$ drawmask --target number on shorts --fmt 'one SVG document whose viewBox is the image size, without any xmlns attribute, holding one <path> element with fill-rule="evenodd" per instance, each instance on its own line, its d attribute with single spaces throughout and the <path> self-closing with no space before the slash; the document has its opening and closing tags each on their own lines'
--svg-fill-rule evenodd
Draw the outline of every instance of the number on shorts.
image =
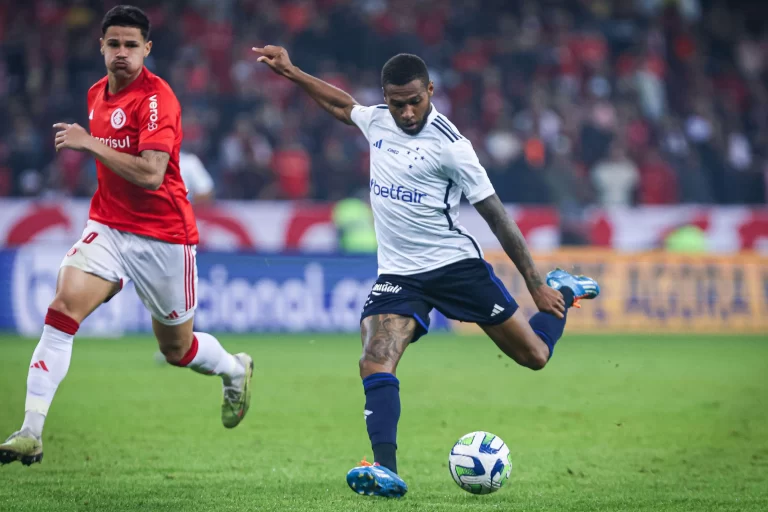
<svg viewBox="0 0 768 512">
<path fill-rule="evenodd" d="M 93 232 L 90 233 L 84 237 L 83 242 L 83 243 L 88 244 L 92 243 L 97 237 L 99 233 Z"/>
</svg>

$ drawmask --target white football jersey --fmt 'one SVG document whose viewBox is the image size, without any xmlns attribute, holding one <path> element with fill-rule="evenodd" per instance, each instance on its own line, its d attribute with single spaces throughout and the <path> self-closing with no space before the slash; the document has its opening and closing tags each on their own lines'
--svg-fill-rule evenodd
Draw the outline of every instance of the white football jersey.
<svg viewBox="0 0 768 512">
<path fill-rule="evenodd" d="M 213 180 L 200 159 L 195 154 L 181 151 L 179 158 L 179 165 L 182 179 L 186 186 L 190 200 L 194 202 L 196 196 L 207 194 L 213 191 L 214 185 Z"/>
<path fill-rule="evenodd" d="M 378 245 L 378 274 L 407 275 L 429 271 L 467 258 L 482 258 L 482 252 L 477 242 L 459 223 L 459 202 L 463 193 L 472 204 L 491 196 L 495 191 L 469 140 L 463 137 L 452 123 L 439 113 L 433 105 L 424 128 L 418 135 L 408 135 L 397 126 L 386 105 L 368 107 L 354 106 L 351 116 L 353 121 L 361 130 L 370 144 L 370 196 Z"/>
</svg>

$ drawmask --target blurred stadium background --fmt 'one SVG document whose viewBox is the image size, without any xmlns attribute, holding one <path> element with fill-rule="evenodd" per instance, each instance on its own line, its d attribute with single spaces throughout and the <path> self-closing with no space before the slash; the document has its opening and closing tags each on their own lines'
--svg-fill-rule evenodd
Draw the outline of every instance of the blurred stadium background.
<svg viewBox="0 0 768 512">
<path fill-rule="evenodd" d="M 410 52 L 424 56 L 436 85 L 435 103 L 473 143 L 509 213 L 519 224 L 544 272 L 556 265 L 594 275 L 604 287 L 601 298 L 570 314 L 565 338 L 546 372 L 519 370 L 471 326 L 454 324 L 435 314 L 432 334 L 409 350 L 398 370 L 404 389 L 400 455 L 402 474 L 412 488 L 404 502 L 381 505 L 402 510 L 768 511 L 768 379 L 768 2 L 699 0 L 134 0 L 151 15 L 154 46 L 147 66 L 170 82 L 182 103 L 185 138 L 182 172 L 191 191 L 201 232 L 197 329 L 219 334 L 227 349 L 253 353 L 259 386 L 248 419 L 233 432 L 223 432 L 218 417 L 219 384 L 154 362 L 149 317 L 130 287 L 87 319 L 80 330 L 69 375 L 57 395 L 46 429 L 44 464 L 38 468 L 7 467 L 0 481 L 0 510 L 69 510 L 369 510 L 344 484 L 343 474 L 369 451 L 357 365 L 359 312 L 376 275 L 375 242 L 368 201 L 368 145 L 358 131 L 335 121 L 286 81 L 257 65 L 249 48 L 269 43 L 285 45 L 297 65 L 351 92 L 361 104 L 380 104 L 379 68 L 393 53 Z M 26 369 L 55 285 L 59 262 L 83 229 L 96 179 L 93 160 L 75 152 L 54 153 L 52 124 L 61 120 L 87 125 L 86 90 L 106 72 L 98 50 L 100 20 L 114 0 L 0 0 L 0 332 L 0 437 L 17 429 L 23 412 Z M 448 450 L 460 435 L 478 429 L 494 431 L 511 445 L 515 467 L 510 488 L 482 501 L 455 488 L 445 468 Z M 462 222 L 481 242 L 489 259 L 527 313 L 534 311 L 523 282 L 471 205 L 462 205 Z"/>
<path fill-rule="evenodd" d="M 242 332 L 285 330 L 355 331 L 360 307 L 375 273 L 373 226 L 366 206 L 368 143 L 355 129 L 336 122 L 290 84 L 255 63 L 249 47 L 269 43 L 285 45 L 300 67 L 350 91 L 363 104 L 381 103 L 378 69 L 390 55 L 406 50 L 424 56 L 436 85 L 435 104 L 472 140 L 498 191 L 544 266 L 584 267 L 604 282 L 605 296 L 573 323 L 581 329 L 737 331 L 768 332 L 768 210 L 765 205 L 768 186 L 768 7 L 761 2 L 666 1 L 358 0 L 195 0 L 134 3 L 147 9 L 153 23 L 154 47 L 147 65 L 170 82 L 182 103 L 185 136 L 182 169 L 195 201 L 201 231 L 199 320 L 203 329 Z M 36 336 L 52 292 L 59 260 L 82 230 L 95 183 L 94 161 L 79 152 L 54 153 L 51 124 L 61 120 L 87 125 L 85 92 L 105 71 L 97 50 L 101 15 L 116 2 L 92 0 L 42 0 L 23 3 L 0 1 L 0 113 L 4 120 L 0 135 L 0 328 Z M 145 331 L 149 320 L 132 293 L 125 293 L 85 324 L 93 332 Z M 480 217 L 467 204 L 461 216 L 520 298 L 527 295 Z"/>
</svg>

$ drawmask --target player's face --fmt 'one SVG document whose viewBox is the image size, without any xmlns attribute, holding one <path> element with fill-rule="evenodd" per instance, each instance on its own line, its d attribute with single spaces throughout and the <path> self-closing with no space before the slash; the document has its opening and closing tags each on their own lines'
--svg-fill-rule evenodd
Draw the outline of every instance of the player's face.
<svg viewBox="0 0 768 512">
<path fill-rule="evenodd" d="M 390 112 L 399 128 L 410 135 L 416 135 L 422 130 L 427 119 L 431 103 L 430 99 L 434 92 L 434 86 L 431 81 L 426 87 L 422 81 L 417 79 L 405 85 L 399 86 L 389 84 L 384 87 L 384 97 Z"/>
<path fill-rule="evenodd" d="M 105 58 L 105 63 L 109 73 L 120 78 L 127 78 L 135 75 L 142 69 L 145 58 L 149 55 L 152 45 L 151 41 L 145 41 L 139 28 L 131 27 L 110 26 L 101 40 L 101 51 Z"/>
</svg>

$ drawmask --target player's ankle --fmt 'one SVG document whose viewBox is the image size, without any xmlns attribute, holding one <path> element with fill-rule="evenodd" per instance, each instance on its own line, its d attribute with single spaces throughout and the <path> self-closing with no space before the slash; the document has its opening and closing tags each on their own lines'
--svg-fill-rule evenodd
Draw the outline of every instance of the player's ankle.
<svg viewBox="0 0 768 512">
<path fill-rule="evenodd" d="M 238 358 L 233 355 L 231 355 L 234 361 L 233 369 L 220 375 L 225 386 L 239 386 L 245 378 L 246 374 L 246 369 L 243 362 Z"/>
<path fill-rule="evenodd" d="M 35 437 L 40 438 L 42 435 L 45 419 L 46 418 L 44 414 L 34 411 L 26 411 L 23 424 L 20 430 L 26 432 Z"/>
<path fill-rule="evenodd" d="M 563 297 L 565 304 L 565 308 L 569 308 L 573 305 L 575 296 L 574 292 L 571 288 L 567 287 L 561 287 L 559 291 L 560 291 Z"/>
<path fill-rule="evenodd" d="M 396 474 L 397 474 L 396 454 L 396 444 L 392 443 L 382 443 L 371 446 L 374 453 L 374 460 L 382 466 L 386 467 Z"/>
</svg>

